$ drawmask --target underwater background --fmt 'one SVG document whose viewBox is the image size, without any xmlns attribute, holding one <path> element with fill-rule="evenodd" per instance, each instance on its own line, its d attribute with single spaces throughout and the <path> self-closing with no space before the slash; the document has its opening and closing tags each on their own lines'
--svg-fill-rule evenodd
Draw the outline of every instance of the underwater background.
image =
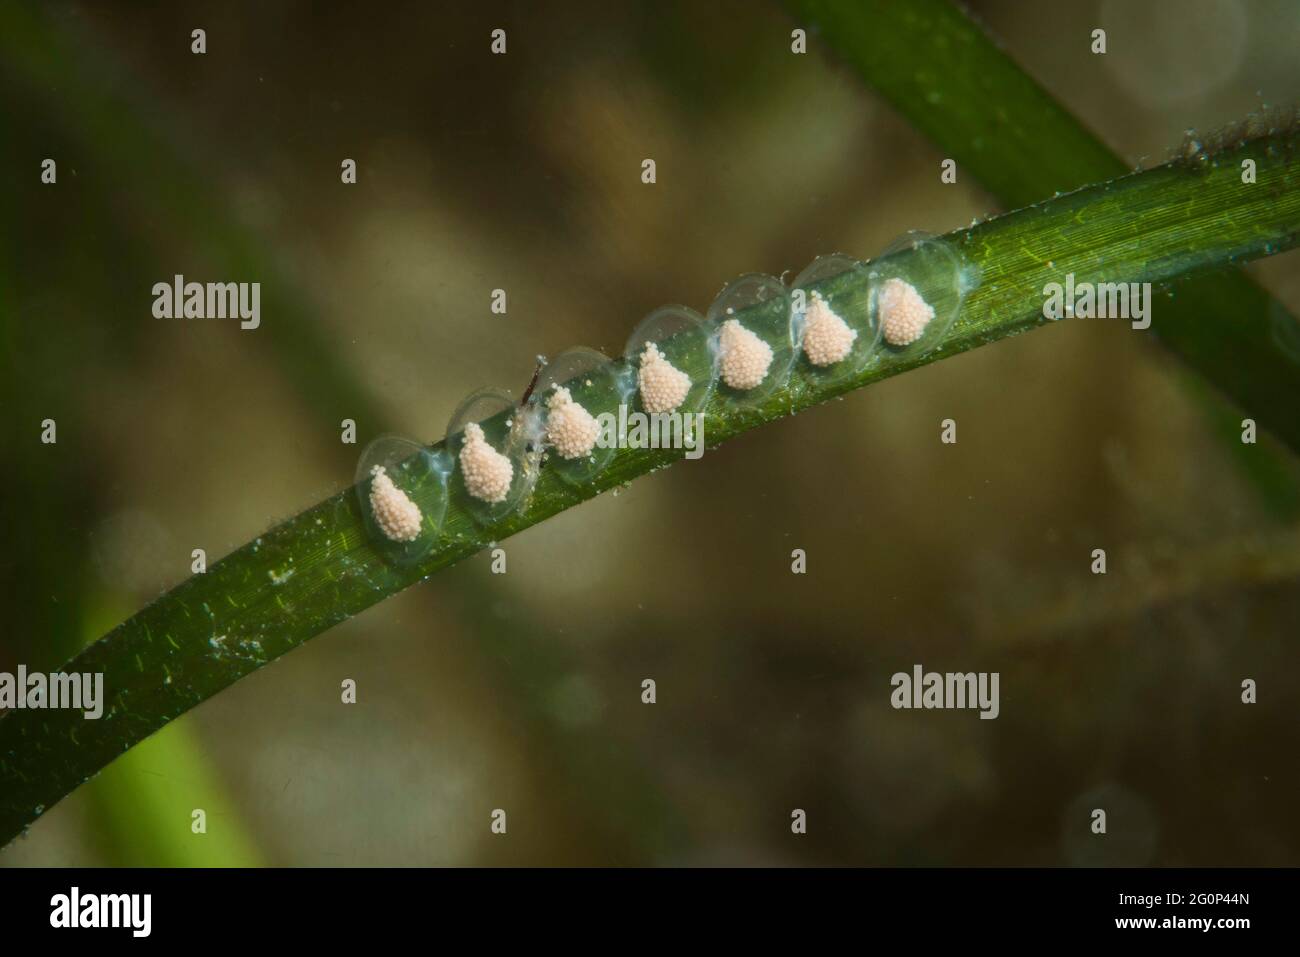
<svg viewBox="0 0 1300 957">
<path fill-rule="evenodd" d="M 1300 489 L 1294 468 L 1264 495 L 1214 423 L 1240 417 L 1153 340 L 1122 323 L 1075 320 L 931 364 L 732 441 L 510 538 L 508 574 L 493 575 L 484 552 L 334 628 L 183 716 L 52 809 L 0 856 L 0 865 L 1032 864 L 1293 865 L 1300 863 L 1297 630 L 1300 613 Z M 911 228 L 944 233 L 1001 210 L 970 178 L 939 182 L 940 152 L 810 38 L 808 55 L 790 54 L 791 16 L 776 3 L 399 4 L 380 17 L 361 5 L 54 3 L 32 17 L 0 8 L 0 102 L 5 221 L 0 277 L 5 354 L 5 611 L 0 670 L 49 669 L 189 575 L 192 548 L 216 558 L 351 482 L 360 447 L 385 430 L 436 440 L 460 399 L 484 384 L 522 391 L 539 356 L 583 344 L 616 356 L 637 321 L 666 302 L 705 310 L 727 280 L 753 270 L 791 277 L 821 253 L 870 257 Z M 999 2 L 971 5 L 1016 60 L 1134 166 L 1165 162 L 1190 128 L 1209 131 L 1300 90 L 1300 7 L 1287 2 Z M 892 710 L 890 676 L 920 663 L 928 670 L 1000 672 L 1001 715 Z M 173 278 L 262 282 L 262 325 L 153 319 L 151 286 Z M 1298 252 L 1247 267 L 1292 312 L 1300 311 Z M 30 439 L 46 416 L 59 420 L 57 457 Z M 1300 333 L 1280 314 L 1277 335 L 1300 363 Z M 1087 811 L 1103 806 L 1110 839 L 1091 839 Z M 43 157 L 59 158 L 57 190 L 38 182 Z M 509 809 L 509 838 L 489 832 L 492 809 Z M 507 56 L 486 54 L 495 27 L 509 31 Z M 940 419 L 960 422 L 957 445 L 938 442 Z M 1111 49 L 1094 57 L 1086 38 L 1106 27 Z M 1108 575 L 1088 573 L 1094 547 L 1109 553 Z M 791 808 L 808 811 L 808 834 L 790 834 Z M 339 442 L 344 417 L 358 421 L 359 445 Z M 1259 704 L 1240 703 L 1243 679 L 1259 682 Z M 190 833 L 191 809 L 207 810 L 207 835 Z M 492 289 L 508 290 L 507 315 L 489 311 Z M 339 183 L 343 158 L 357 160 L 357 185 Z M 357 681 L 358 704 L 340 704 L 342 679 Z M 207 30 L 207 54 L 189 52 L 193 28 Z M 790 574 L 794 548 L 808 553 L 808 574 Z M 657 704 L 640 703 L 645 677 L 657 681 Z M 640 182 L 645 157 L 656 159 L 657 183 Z"/>
</svg>

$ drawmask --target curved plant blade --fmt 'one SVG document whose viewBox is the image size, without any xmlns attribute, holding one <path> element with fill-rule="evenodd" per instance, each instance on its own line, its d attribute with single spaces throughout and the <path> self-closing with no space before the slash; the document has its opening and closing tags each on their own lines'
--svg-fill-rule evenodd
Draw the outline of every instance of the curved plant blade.
<svg viewBox="0 0 1300 957">
<path fill-rule="evenodd" d="M 169 592 L 70 661 L 63 671 L 104 672 L 108 702 L 102 719 L 87 722 L 75 711 L 12 711 L 0 720 L 0 841 L 7 842 L 46 809 L 126 750 L 203 700 L 342 620 L 490 544 L 681 457 L 681 449 L 623 449 L 608 469 L 587 487 L 574 488 L 544 467 L 534 495 L 522 511 L 490 528 L 479 527 L 457 506 L 449 509 L 443 537 L 427 558 L 407 568 L 387 564 L 366 537 L 355 491 L 350 487 L 289 520 Z M 982 277 L 945 342 L 929 356 L 887 357 L 853 378 L 827 385 L 796 372 L 789 384 L 756 408 L 728 409 L 715 400 L 708 408 L 711 445 L 894 374 L 1043 325 L 1043 285 L 1071 271 L 1081 280 L 1161 283 L 1231 262 L 1248 260 L 1290 248 L 1300 239 L 1300 136 L 1290 132 L 1247 141 L 1203 162 L 1171 164 L 1103 183 L 948 235 Z M 1258 184 L 1244 187 L 1238 171 L 1245 157 L 1258 163 Z M 1206 334 L 1231 327 L 1236 317 L 1226 312 Z"/>
<path fill-rule="evenodd" d="M 1021 207 L 1045 196 L 1125 174 L 1129 167 L 1012 60 L 962 9 L 947 0 L 862 0 L 853 4 L 828 0 L 786 0 L 804 27 L 813 27 L 858 74 L 1009 209 Z M 1299 330 L 1296 319 L 1245 274 L 1233 272 L 1195 278 L 1179 286 L 1177 298 L 1160 304 L 1152 328 L 1166 346 L 1294 450 L 1300 450 L 1300 389 L 1296 361 L 1277 341 L 1278 326 Z M 1219 147 L 1246 135 L 1277 134 L 1295 123 L 1292 116 L 1258 116 L 1217 137 Z M 1212 143 L 1196 144 L 1189 154 L 1197 162 L 1209 162 Z M 1263 476 L 1273 497 L 1273 475 Z"/>
<path fill-rule="evenodd" d="M 76 262 L 79 287 L 112 288 L 104 303 L 135 301 L 122 261 L 146 253 L 156 234 L 140 235 L 113 218 L 124 194 L 153 221 L 168 223 L 167 236 L 202 235 L 207 254 L 227 274 L 257 262 L 273 302 L 278 322 L 266 327 L 269 357 L 312 415 L 352 417 L 364 434 L 391 418 L 382 402 L 336 353 L 312 314 L 311 299 L 265 242 L 210 193 L 210 171 L 179 143 L 202 140 L 191 130 L 183 136 L 166 109 L 141 110 L 147 92 L 131 78 L 128 68 L 71 21 L 41 10 L 10 7 L 0 12 L 0 106 L 32 139 L 49 138 L 84 156 L 96 156 L 99 182 L 114 184 L 112 194 L 89 189 L 80 212 L 82 233 L 58 246 L 64 262 Z M 539 761 L 566 775 L 592 838 L 627 856 L 685 846 L 686 823 L 655 781 L 620 749 L 608 730 L 596 724 L 579 733 L 558 724 L 544 697 L 567 663 L 561 649 L 541 640 L 513 638 L 512 657 L 528 664 L 505 670 L 489 649 L 505 639 L 487 622 L 475 622 L 476 643 L 497 685 L 507 685 L 538 731 L 532 749 Z M 56 579 L 68 586 L 28 621 L 42 668 L 63 661 L 84 645 L 84 602 L 83 545 L 63 535 L 72 513 L 94 515 L 94 507 L 77 499 L 93 486 L 86 475 L 55 475 L 46 453 L 34 451 L 12 459 L 14 493 L 41 486 L 46 508 L 22 510 L 14 540 L 47 543 L 14 568 L 18 594 L 40 594 Z M 199 864 L 251 860 L 242 841 L 232 839 L 208 857 L 177 856 L 193 847 L 167 838 L 161 815 L 152 829 L 141 829 L 115 809 L 165 800 L 169 784 L 126 765 L 181 763 L 196 781 L 204 771 L 183 730 L 150 739 L 149 747 L 95 780 L 91 801 L 105 815 L 96 830 L 100 845 L 118 861 Z M 48 412 L 47 395 L 85 402 L 81 360 L 45 334 L 44 326 L 0 309 L 0 338 L 41 377 L 9 378 L 1 386 L 14 421 L 37 421 Z M 55 281 L 67 282 L 42 243 L 20 243 L 0 236 L 0 303 L 26 303 Z M 18 193 L 17 221 L 27 226 L 41 218 L 42 208 L 29 193 Z M 456 594 L 468 617 L 480 606 L 481 587 L 471 577 Z M 0 169 L 16 178 L 25 175 L 25 151 L 0 154 Z M 602 799 L 601 788 L 621 787 L 638 797 L 631 810 Z M 131 329 L 110 307 L 86 316 L 86 322 Z M 139 336 L 120 336 L 124 357 L 130 362 L 143 344 Z M 119 237 L 110 252 L 97 245 L 102 234 Z M 31 651 L 20 645 L 18 659 L 37 667 Z M 637 814 L 637 828 L 621 827 L 626 813 Z M 223 828 L 230 831 L 234 817 L 226 812 Z M 170 818 L 188 829 L 188 815 Z M 332 454 L 349 448 L 331 441 Z"/>
</svg>

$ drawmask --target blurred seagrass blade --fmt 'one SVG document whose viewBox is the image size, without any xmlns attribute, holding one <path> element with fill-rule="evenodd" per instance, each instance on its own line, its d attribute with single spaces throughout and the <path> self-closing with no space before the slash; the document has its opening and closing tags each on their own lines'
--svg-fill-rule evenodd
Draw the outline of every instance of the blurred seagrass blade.
<svg viewBox="0 0 1300 957">
<path fill-rule="evenodd" d="M 1009 209 L 1025 206 L 1047 196 L 1125 174 L 1130 168 L 1011 59 L 964 11 L 948 0 L 857 0 L 786 0 L 802 26 L 821 38 L 880 94 Z M 1294 450 L 1300 450 L 1300 363 L 1276 341 L 1276 324 L 1297 322 L 1250 277 L 1235 271 L 1189 279 L 1178 286 L 1177 297 L 1160 301 L 1151 326 L 1166 346 Z M 1259 116 L 1242 123 L 1240 132 L 1261 135 L 1294 129 L 1295 117 Z M 1257 183 L 1260 202 L 1274 201 L 1276 194 Z M 1220 265 L 1236 263 L 1241 257 L 1230 255 Z"/>
<path fill-rule="evenodd" d="M 67 671 L 104 672 L 108 704 L 102 719 L 88 723 L 75 711 L 12 711 L 0 719 L 0 842 L 7 842 L 33 819 L 33 808 L 51 806 L 126 750 L 186 711 L 331 626 L 494 542 L 682 457 L 684 449 L 619 449 L 607 469 L 587 486 L 568 485 L 549 467 L 543 468 L 533 496 L 519 512 L 491 526 L 481 526 L 455 501 L 448 509 L 442 537 L 423 560 L 411 565 L 389 565 L 367 539 L 356 491 L 350 487 L 290 519 L 172 590 L 63 666 Z M 1173 163 L 1092 186 L 950 234 L 943 240 L 958 247 L 972 273 L 981 277 L 946 340 L 931 354 L 893 354 L 847 378 L 828 383 L 798 369 L 787 384 L 757 406 L 738 409 L 716 395 L 706 408 L 711 445 L 893 375 L 1043 325 L 1043 284 L 1070 271 L 1086 282 L 1103 272 L 1110 281 L 1163 283 L 1226 264 L 1271 255 L 1300 243 L 1300 134 L 1291 130 L 1236 144 L 1202 163 Z M 1258 186 L 1243 187 L 1238 171 L 1244 158 L 1258 165 Z M 855 275 L 844 282 L 867 282 Z"/>
<path fill-rule="evenodd" d="M 380 431 L 388 416 L 376 396 L 353 373 L 326 336 L 302 283 L 291 280 L 286 263 L 272 245 L 237 220 L 223 191 L 213 189 L 193 150 L 181 156 L 186 137 L 160 121 L 160 111 L 172 122 L 179 113 L 145 109 L 140 89 L 123 76 L 121 66 L 90 40 L 76 40 L 81 28 L 74 10 L 43 10 L 37 5 L 10 4 L 0 8 L 0 80 L 9 95 L 41 104 L 47 123 L 65 137 L 79 157 L 83 177 L 109 195 L 117 205 L 132 208 L 162 225 L 157 244 L 201 240 L 211 267 L 221 275 L 248 277 L 261 282 L 261 314 L 277 316 L 257 329 L 305 409 L 332 428 L 344 418 L 353 418 L 361 435 Z"/>
</svg>

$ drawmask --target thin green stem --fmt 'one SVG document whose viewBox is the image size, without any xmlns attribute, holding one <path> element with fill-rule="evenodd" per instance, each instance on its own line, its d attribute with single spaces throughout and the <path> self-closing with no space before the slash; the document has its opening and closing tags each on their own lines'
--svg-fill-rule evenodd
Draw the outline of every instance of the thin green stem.
<svg viewBox="0 0 1300 957">
<path fill-rule="evenodd" d="M 177 127 L 178 112 L 159 107 L 126 66 L 77 23 L 37 9 L 10 7 L 0 11 L 0 104 L 15 128 L 56 155 L 78 155 L 78 168 L 102 187 L 86 191 L 78 213 L 79 232 L 69 241 L 66 224 L 49 220 L 47 187 L 15 192 L 18 229 L 0 237 L 0 303 L 28 303 L 49 288 L 100 288 L 102 302 L 136 302 L 132 263 L 156 244 L 201 236 L 205 253 L 218 275 L 250 274 L 263 280 L 264 310 L 278 318 L 257 333 L 267 333 L 267 353 L 311 416 L 330 425 L 329 454 L 348 454 L 333 429 L 344 415 L 355 420 L 362 434 L 373 433 L 389 416 L 384 404 L 339 355 L 313 315 L 310 298 L 267 243 L 234 216 L 203 161 L 202 149 L 183 145 L 210 141 L 210 130 Z M 527 658 L 527 668 L 506 668 L 488 650 L 497 639 L 493 622 L 475 621 L 473 649 L 483 655 L 493 682 L 508 688 L 538 728 L 533 751 L 538 763 L 571 774 L 568 789 L 586 803 L 574 808 L 593 836 L 631 858 L 647 849 L 680 848 L 686 832 L 681 817 L 651 778 L 618 748 L 607 727 L 591 726 L 579 734 L 560 726 L 545 705 L 549 678 L 562 672 L 566 656 L 555 644 L 513 636 L 510 659 Z M 23 453 L 8 461 L 14 493 L 40 487 L 45 508 L 24 510 L 10 530 L 13 540 L 44 543 L 21 563 L 15 594 L 46 594 L 50 580 L 64 584 L 55 598 L 29 608 L 29 635 L 15 635 L 17 658 L 33 669 L 61 662 L 84 645 L 87 596 L 85 543 L 65 534 L 72 515 L 84 513 L 98 464 L 83 457 L 64 457 L 51 465 L 47 447 L 17 446 Z M 50 400 L 85 405 L 84 355 L 73 355 L 40 324 L 0 307 L 0 340 L 25 359 L 21 370 L 2 384 L 10 420 L 31 423 L 63 407 Z M 166 782 L 121 772 L 96 782 L 95 801 L 109 809 L 156 799 Z M 113 328 L 123 353 L 116 361 L 137 361 L 147 338 L 130 331 L 141 328 L 110 308 L 82 316 L 88 328 Z M 612 825 L 627 809 L 600 799 L 600 788 L 633 780 L 639 827 L 630 830 Z M 101 842 L 112 855 L 147 861 L 148 837 L 100 827 Z M 0 156 L 0 169 L 15 181 L 27 175 L 30 152 L 18 148 Z M 455 595 L 467 615 L 483 603 L 484 584 L 470 578 Z M 180 754 L 182 737 L 154 741 L 173 758 L 195 761 L 197 756 Z M 114 216 L 127 206 L 153 227 L 141 233 L 136 224 Z M 179 851 L 160 839 L 154 851 Z M 107 234 L 117 238 L 109 250 L 101 244 Z M 61 255 L 50 257 L 45 236 Z M 45 231 L 33 241 L 33 223 Z"/>
<path fill-rule="evenodd" d="M 820 38 L 913 124 L 1008 209 L 1018 208 L 1045 196 L 1122 175 L 1130 167 L 1025 72 L 959 5 L 947 0 L 857 0 L 785 0 L 801 25 Z M 1200 277 L 1181 288 L 1177 301 L 1162 307 L 1155 329 L 1158 340 L 1293 450 L 1300 450 L 1300 417 L 1293 413 L 1300 399 L 1294 354 L 1278 341 L 1300 331 L 1295 318 L 1247 275 L 1235 271 Z M 1237 138 L 1281 133 L 1295 124 L 1295 116 L 1264 112 L 1214 136 L 1187 142 L 1190 152 L 1214 150 Z M 1249 467 L 1262 469 L 1266 490 L 1289 516 L 1295 496 L 1275 497 L 1273 481 L 1279 466 L 1272 462 Z"/>
<path fill-rule="evenodd" d="M 0 720 L 0 840 L 4 842 L 122 752 L 223 688 L 352 615 L 490 544 L 682 457 L 675 449 L 623 449 L 588 487 L 570 487 L 544 466 L 535 490 L 522 511 L 491 527 L 481 527 L 453 500 L 441 540 L 421 563 L 403 567 L 388 564 L 367 538 L 356 493 L 350 487 L 280 525 L 169 592 L 63 666 L 66 671 L 103 672 L 108 702 L 103 718 L 88 722 L 76 711 L 13 711 Z M 1202 161 L 1172 164 L 1100 184 L 948 235 L 981 278 L 941 348 L 926 356 L 887 356 L 852 379 L 828 386 L 797 371 L 788 384 L 757 408 L 737 411 L 714 401 L 706 411 L 710 445 L 884 378 L 1043 324 L 1043 285 L 1073 273 L 1078 281 L 1164 283 L 1192 273 L 1289 249 L 1300 235 L 1300 134 L 1284 133 L 1249 141 Z M 1245 158 L 1257 163 L 1257 183 L 1243 185 L 1240 170 Z M 1231 328 L 1236 318 L 1226 311 L 1204 335 Z M 1153 305 L 1158 321 L 1164 299 Z"/>
</svg>

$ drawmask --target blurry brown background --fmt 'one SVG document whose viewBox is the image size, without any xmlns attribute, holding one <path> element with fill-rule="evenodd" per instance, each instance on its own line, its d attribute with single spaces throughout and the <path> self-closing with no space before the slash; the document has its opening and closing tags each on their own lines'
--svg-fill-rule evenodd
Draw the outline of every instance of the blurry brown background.
<svg viewBox="0 0 1300 957">
<path fill-rule="evenodd" d="M 545 864 L 1298 864 L 1297 637 L 1300 536 L 1291 513 L 1267 506 L 1211 423 L 1224 410 L 1145 334 L 1080 319 L 942 361 L 773 426 L 545 522 L 506 543 L 510 572 L 494 577 L 484 553 L 338 627 L 191 712 L 61 803 L 0 857 L 0 864 Z M 9 346 L 6 602 L 0 669 L 50 667 L 188 575 L 192 547 L 216 558 L 350 481 L 358 448 L 339 444 L 339 420 L 434 440 L 460 398 L 482 384 L 522 389 L 537 356 L 582 343 L 615 355 L 638 318 L 668 301 L 705 309 L 725 281 L 744 271 L 795 272 L 821 252 L 871 256 L 908 228 L 945 232 L 998 209 L 968 178 L 941 186 L 937 150 L 818 48 L 792 56 L 787 12 L 768 3 L 420 4 L 377 10 L 304 3 L 51 5 L 39 35 L 10 34 L 33 53 L 0 66 L 6 230 L 1 304 Z M 1161 163 L 1189 126 L 1207 130 L 1300 90 L 1300 7 L 1284 2 L 983 3 L 973 8 L 1017 60 L 1133 164 Z M 918 662 L 928 669 L 1001 672 L 1001 717 L 891 710 L 889 676 Z M 263 283 L 263 328 L 152 319 L 150 286 L 173 277 Z M 1295 312 L 1300 294 L 1294 252 L 1250 269 Z M 59 420 L 56 457 L 34 442 L 45 416 Z M 1109 835 L 1088 835 L 1090 808 L 1108 808 Z M 43 157 L 59 160 L 58 187 L 38 184 Z M 489 31 L 508 30 L 508 55 L 488 55 Z M 509 836 L 488 833 L 492 808 L 508 810 Z M 943 417 L 959 421 L 957 446 L 937 441 Z M 1110 554 L 1106 578 L 1087 573 L 1096 547 Z M 340 705 L 339 682 L 356 678 L 360 703 Z M 1260 682 L 1260 704 L 1239 703 L 1244 677 Z M 1088 52 L 1093 27 L 1107 28 L 1109 53 Z M 339 184 L 342 158 L 357 160 L 359 184 Z M 508 290 L 508 316 L 489 313 L 494 287 Z M 208 834 L 190 834 L 190 810 L 208 810 Z M 790 574 L 791 549 L 808 551 L 808 575 Z M 794 807 L 809 812 L 807 836 L 790 835 Z M 658 704 L 640 704 L 642 678 L 657 679 Z M 189 53 L 193 28 L 207 30 L 208 54 Z M 644 157 L 656 159 L 658 184 L 640 184 Z"/>
</svg>

